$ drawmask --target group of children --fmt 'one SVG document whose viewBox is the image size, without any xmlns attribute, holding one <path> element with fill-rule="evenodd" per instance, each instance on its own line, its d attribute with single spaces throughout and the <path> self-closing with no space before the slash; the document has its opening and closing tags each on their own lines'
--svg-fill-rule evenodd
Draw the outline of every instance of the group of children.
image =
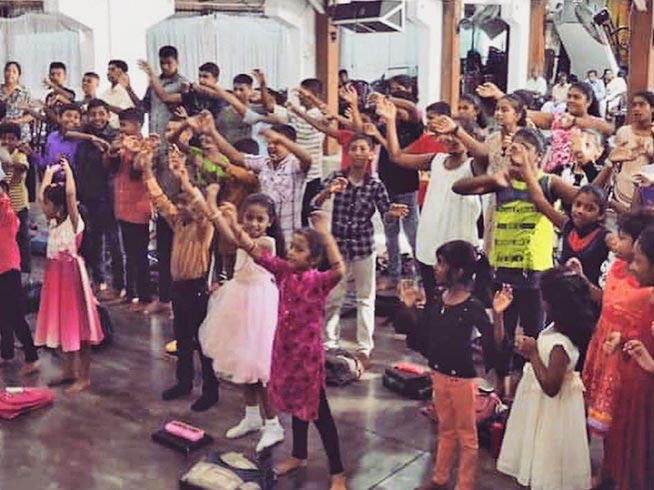
<svg viewBox="0 0 654 490">
<path fill-rule="evenodd" d="M 593 115 L 593 91 L 583 84 L 570 85 L 566 114 L 554 115 L 528 111 L 521 98 L 485 83 L 477 94 L 495 102 L 495 124 L 481 128 L 482 108 L 477 95 L 465 95 L 454 118 L 446 103 L 428 105 L 424 128 L 410 86 L 401 76 L 390 85 L 388 95 L 374 94 L 363 104 L 355 90 L 345 85 L 339 91 L 348 115 L 330 113 L 320 98 L 320 81 L 307 78 L 298 90 L 298 104 L 280 105 L 261 74 L 238 75 L 230 92 L 220 87 L 218 66 L 207 62 L 199 68 L 199 83 L 188 82 L 177 72 L 177 51 L 170 45 L 159 50 L 161 74 L 141 62 L 151 84 L 143 100 L 132 91 L 124 61 L 109 62 L 110 100 L 85 97 L 83 109 L 64 86 L 59 65 L 50 68 L 54 94 L 43 112 L 24 106 L 24 112 L 52 123 L 41 161 L 25 149 L 22 128 L 13 121 L 0 125 L 6 183 L 0 193 L 0 226 L 16 238 L 0 246 L 2 301 L 2 359 L 13 358 L 13 334 L 25 345 L 25 375 L 39 368 L 34 344 L 64 350 L 63 373 L 52 384 L 70 383 L 70 393 L 90 387 L 90 346 L 103 340 L 95 298 L 124 300 L 151 314 L 171 304 L 177 351 L 176 383 L 161 395 L 165 401 L 187 396 L 193 389 L 193 352 L 198 349 L 202 371 L 202 395 L 191 408 L 203 412 L 219 402 L 218 377 L 244 386 L 245 415 L 225 436 L 232 439 L 261 430 L 258 452 L 284 440 L 278 411 L 292 414 L 293 455 L 274 469 L 280 476 L 306 464 L 308 422 L 316 423 L 329 461 L 332 490 L 346 488 L 336 426 L 325 394 L 324 350 L 340 345 L 340 312 L 350 279 L 354 281 L 357 311 L 356 350 L 366 368 L 373 352 L 376 267 L 373 217 L 378 211 L 389 235 L 390 275 L 397 276 L 397 224 L 400 219 L 413 247 L 426 302 L 415 326 L 413 344 L 430 362 L 440 438 L 433 476 L 423 489 L 447 486 L 458 442 L 461 449 L 457 488 L 474 489 L 478 452 L 475 418 L 476 376 L 470 340 L 477 330 L 481 335 L 486 367 L 496 371 L 498 393 L 513 403 L 497 468 L 534 489 L 582 490 L 592 487 L 586 423 L 605 443 L 603 468 L 593 485 L 611 481 L 621 489 L 646 489 L 653 477 L 652 383 L 654 334 L 652 173 L 654 95 L 646 91 L 632 97 L 633 122 L 618 131 L 611 151 L 604 141 L 614 127 Z M 42 294 L 34 342 L 19 304 L 21 257 L 25 262 L 25 176 L 31 162 L 42 172 L 39 200 L 50 227 Z M 343 167 L 322 179 L 322 133 L 338 138 L 343 146 Z M 152 307 L 148 252 L 152 216 L 155 211 L 160 301 Z M 421 214 L 415 210 L 419 170 L 431 173 Z M 209 281 L 216 256 L 228 280 L 213 292 Z M 104 263 L 103 241 L 111 253 L 111 289 Z M 149 112 L 151 135 L 142 137 L 142 113 Z M 536 127 L 552 131 L 549 146 Z M 320 209 L 332 199 L 331 219 Z"/>
</svg>

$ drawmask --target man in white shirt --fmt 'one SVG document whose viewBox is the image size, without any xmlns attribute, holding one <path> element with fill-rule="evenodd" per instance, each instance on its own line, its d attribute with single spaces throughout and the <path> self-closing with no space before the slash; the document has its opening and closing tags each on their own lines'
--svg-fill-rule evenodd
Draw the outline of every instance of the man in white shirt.
<svg viewBox="0 0 654 490">
<path fill-rule="evenodd" d="M 605 86 L 603 80 L 599 78 L 596 70 L 589 70 L 587 73 L 587 79 L 584 81 L 589 84 L 592 88 L 596 98 L 601 105 L 606 95 L 606 91 Z"/>
<path fill-rule="evenodd" d="M 532 67 L 530 71 L 530 75 L 525 85 L 525 90 L 537 93 L 542 96 L 546 95 L 547 91 L 547 83 L 541 72 L 536 67 Z"/>
<path fill-rule="evenodd" d="M 627 93 L 627 86 L 626 82 L 619 72 L 617 78 L 612 69 L 605 69 L 604 74 L 604 79 L 606 86 L 606 93 L 605 102 L 601 106 L 602 111 L 601 112 L 603 117 L 616 113 L 619 109 L 625 98 Z"/>
<path fill-rule="evenodd" d="M 135 107 L 125 87 L 121 81 L 126 80 L 128 69 L 126 61 L 116 59 L 109 61 L 107 77 L 112 86 L 102 95 L 102 99 L 109 104 L 111 113 L 109 121 L 110 126 L 117 129 L 119 125 L 118 113 L 125 109 Z"/>
</svg>

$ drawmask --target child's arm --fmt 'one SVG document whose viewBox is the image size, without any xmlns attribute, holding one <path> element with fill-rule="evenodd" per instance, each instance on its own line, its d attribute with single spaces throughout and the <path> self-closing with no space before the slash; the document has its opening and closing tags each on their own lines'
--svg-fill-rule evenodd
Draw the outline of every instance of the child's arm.
<svg viewBox="0 0 654 490">
<path fill-rule="evenodd" d="M 331 197 L 335 194 L 343 191 L 347 188 L 349 181 L 344 177 L 336 177 L 327 184 L 323 184 L 323 189 L 312 199 L 311 203 L 314 208 L 321 208 L 324 203 Z"/>
<path fill-rule="evenodd" d="M 135 162 L 135 168 L 142 171 L 142 179 L 146 186 L 150 199 L 157 210 L 168 223 L 173 226 L 178 213 L 178 209 L 169 199 L 162 190 L 157 181 L 153 171 L 153 156 L 151 152 L 142 152 L 134 156 Z M 171 154 L 168 158 L 174 158 Z"/>
<path fill-rule="evenodd" d="M 274 111 L 275 101 L 274 97 L 270 95 L 264 73 L 259 69 L 253 70 L 253 74 L 257 80 L 259 85 L 259 89 L 261 96 L 261 101 L 263 105 L 266 112 L 271 113 Z"/>
<path fill-rule="evenodd" d="M 68 103 L 72 103 L 71 94 L 59 86 L 50 81 L 50 79 L 46 77 L 43 81 L 44 85 L 49 88 L 55 93 L 63 98 Z"/>
<path fill-rule="evenodd" d="M 651 374 L 654 374 L 654 359 L 651 354 L 640 340 L 631 340 L 626 342 L 623 349 L 625 353 L 635 360 L 642 369 Z"/>
<path fill-rule="evenodd" d="M 311 214 L 310 219 L 312 226 L 321 236 L 323 241 L 323 245 L 325 249 L 325 255 L 330 265 L 331 270 L 334 276 L 335 281 L 340 281 L 344 276 L 346 271 L 344 261 L 337 244 L 333 236 L 329 230 L 329 219 L 326 213 L 321 211 L 317 211 Z"/>
<path fill-rule="evenodd" d="M 78 204 L 77 200 L 75 179 L 69 162 L 66 158 L 62 157 L 61 164 L 65 172 L 65 191 L 68 215 L 70 217 L 74 232 L 76 233 L 78 228 L 79 218 Z"/>
<path fill-rule="evenodd" d="M 216 129 L 215 122 L 211 113 L 205 110 L 196 116 L 189 118 L 189 122 L 191 125 L 191 120 L 197 120 L 198 124 L 197 128 L 204 133 L 211 137 L 217 145 L 219 151 L 225 155 L 231 163 L 243 167 L 245 166 L 245 154 L 235 149 Z"/>
<path fill-rule="evenodd" d="M 232 203 L 225 203 L 219 207 L 217 203 L 217 197 L 221 187 L 217 184 L 210 184 L 207 188 L 206 208 L 207 216 L 214 226 L 222 238 L 239 247 L 245 248 L 237 238 L 232 230 L 231 220 L 236 218 L 236 209 Z"/>
<path fill-rule="evenodd" d="M 270 129 L 265 129 L 260 133 L 265 136 L 269 142 L 278 143 L 282 144 L 284 146 L 299 159 L 302 171 L 306 173 L 311 166 L 312 162 L 311 156 L 295 142 L 285 137 L 285 136 Z"/>
<path fill-rule="evenodd" d="M 148 76 L 150 85 L 157 96 L 161 101 L 167 104 L 181 104 L 182 100 L 182 96 L 181 93 L 170 93 L 166 92 L 159 78 L 156 74 L 151 66 L 144 60 L 139 60 L 137 63 L 140 69 Z"/>
<path fill-rule="evenodd" d="M 566 182 L 560 177 L 555 175 L 551 175 L 550 178 L 551 179 L 550 183 L 551 189 L 554 195 L 561 200 L 565 204 L 571 205 L 574 199 L 578 192 L 578 188 L 571 185 Z"/>
<path fill-rule="evenodd" d="M 452 119 L 446 116 L 440 116 L 437 121 L 435 126 L 439 133 L 453 135 L 461 141 L 469 151 L 470 156 L 471 156 L 483 163 L 484 169 L 488 166 L 488 158 L 489 154 L 488 147 L 485 143 L 479 141 L 469 134 Z"/>
<path fill-rule="evenodd" d="M 305 121 L 314 128 L 330 137 L 334 138 L 338 138 L 338 133 L 337 129 L 332 126 L 310 116 L 304 111 L 299 108 L 289 101 L 286 105 L 287 110 L 288 110 L 297 116 Z"/>
<path fill-rule="evenodd" d="M 517 340 L 516 350 L 531 363 L 535 375 L 542 389 L 548 397 L 556 397 L 560 391 L 567 369 L 570 359 L 564 348 L 560 345 L 556 345 L 551 351 L 549 361 L 547 366 L 543 363 L 538 352 L 536 339 L 529 337 L 522 337 Z"/>
<path fill-rule="evenodd" d="M 363 132 L 363 122 L 359 108 L 359 98 L 358 93 L 352 85 L 348 85 L 340 88 L 339 91 L 339 96 L 348 103 L 351 114 L 351 124 L 356 132 Z"/>
<path fill-rule="evenodd" d="M 454 183 L 452 187 L 453 192 L 463 195 L 472 195 L 492 193 L 509 186 L 509 179 L 507 175 L 499 173 L 495 174 L 489 175 L 479 175 L 479 176 L 463 178 Z"/>
<path fill-rule="evenodd" d="M 433 158 L 433 154 L 410 154 L 406 153 L 401 150 L 397 133 L 396 116 L 397 118 L 397 108 L 392 102 L 381 99 L 377 104 L 376 112 L 386 120 L 386 139 L 388 152 L 392 161 L 400 166 L 408 168 L 423 170 L 427 168 Z"/>
<path fill-rule="evenodd" d="M 406 113 L 410 122 L 421 122 L 420 113 L 416 104 L 408 100 L 400 98 L 393 97 L 389 97 L 389 101 L 395 104 L 398 108 Z"/>
<path fill-rule="evenodd" d="M 213 163 L 221 167 L 225 173 L 243 183 L 253 187 L 256 187 L 258 183 L 258 178 L 253 172 L 243 167 L 231 164 L 231 162 L 223 155 L 218 151 L 217 147 L 211 146 L 205 146 L 203 149 L 203 154 Z"/>
<path fill-rule="evenodd" d="M 510 285 L 506 284 L 502 284 L 502 289 L 496 292 L 493 301 L 494 338 L 496 346 L 501 346 L 504 340 L 505 336 L 504 319 L 503 314 L 513 301 L 513 291 Z"/>
<path fill-rule="evenodd" d="M 180 151 L 188 155 L 190 148 L 188 145 L 181 141 L 180 137 L 190 126 L 188 122 L 188 116 L 185 109 L 181 106 L 174 112 L 177 114 L 185 114 L 186 118 L 169 134 L 166 137 L 167 141 L 172 144 L 177 146 Z"/>
<path fill-rule="evenodd" d="M 65 131 L 65 137 L 70 139 L 74 139 L 83 141 L 87 141 L 93 143 L 102 153 L 109 151 L 111 145 L 108 142 L 101 138 L 91 134 L 78 131 Z"/>
<path fill-rule="evenodd" d="M 38 200 L 42 207 L 43 206 L 44 200 L 44 193 L 47 188 L 52 184 L 52 179 L 57 168 L 55 165 L 51 165 L 46 167 L 43 176 L 41 185 L 39 189 L 38 196 Z"/>
</svg>

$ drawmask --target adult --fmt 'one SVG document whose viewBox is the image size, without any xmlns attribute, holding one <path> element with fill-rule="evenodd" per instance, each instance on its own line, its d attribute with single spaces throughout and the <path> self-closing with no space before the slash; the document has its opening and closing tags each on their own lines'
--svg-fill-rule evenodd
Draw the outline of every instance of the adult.
<svg viewBox="0 0 654 490">
<path fill-rule="evenodd" d="M 552 88 L 551 93 L 552 101 L 556 106 L 565 105 L 567 98 L 568 92 L 570 85 L 567 73 L 563 72 L 558 74 L 557 82 Z"/>
<path fill-rule="evenodd" d="M 20 64 L 15 61 L 9 61 L 5 64 L 4 71 L 4 82 L 0 87 L 0 100 L 4 102 L 6 107 L 6 113 L 3 122 L 9 122 L 20 125 L 21 131 L 21 141 L 25 142 L 29 142 L 31 138 L 30 128 L 29 124 L 33 119 L 31 115 L 25 114 L 23 108 L 29 104 L 30 100 L 30 94 L 28 90 L 20 84 L 20 78 L 22 71 Z"/>
<path fill-rule="evenodd" d="M 617 114 L 626 102 L 627 90 L 627 84 L 623 76 L 624 72 L 620 71 L 616 77 L 612 69 L 605 69 L 604 74 L 604 81 L 606 88 L 606 95 L 604 103 L 602 105 L 602 116 L 608 118 Z"/>
<path fill-rule="evenodd" d="M 601 105 L 603 101 L 606 96 L 606 90 L 604 82 L 601 78 L 599 78 L 596 70 L 588 70 L 585 82 L 590 85 L 594 92 L 596 98 Z"/>
<path fill-rule="evenodd" d="M 529 77 L 525 85 L 525 90 L 536 93 L 542 96 L 545 96 L 547 92 L 547 82 L 543 76 L 541 71 L 537 67 L 532 67 L 530 70 Z"/>
<path fill-rule="evenodd" d="M 109 60 L 107 72 L 107 78 L 110 83 L 110 87 L 101 97 L 108 105 L 110 112 L 109 124 L 113 129 L 118 129 L 119 125 L 118 113 L 125 109 L 134 107 L 134 103 L 131 98 L 126 88 L 129 84 L 128 71 L 128 65 L 125 61 L 118 59 Z"/>
</svg>

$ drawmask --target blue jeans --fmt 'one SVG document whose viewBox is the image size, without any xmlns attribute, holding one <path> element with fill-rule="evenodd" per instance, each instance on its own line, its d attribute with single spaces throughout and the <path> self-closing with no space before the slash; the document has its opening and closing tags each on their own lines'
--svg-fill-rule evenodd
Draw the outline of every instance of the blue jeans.
<svg viewBox="0 0 654 490">
<path fill-rule="evenodd" d="M 391 202 L 395 204 L 404 204 L 408 206 L 409 212 L 407 216 L 401 220 L 404 232 L 413 251 L 415 252 L 417 227 L 419 214 L 417 202 L 417 192 L 410 192 L 408 193 L 398 194 L 391 198 Z M 400 220 L 394 220 L 388 223 L 384 223 L 385 230 L 387 251 L 389 260 L 388 269 L 388 274 L 394 278 L 399 278 L 401 274 L 401 263 L 399 245 Z"/>
</svg>

